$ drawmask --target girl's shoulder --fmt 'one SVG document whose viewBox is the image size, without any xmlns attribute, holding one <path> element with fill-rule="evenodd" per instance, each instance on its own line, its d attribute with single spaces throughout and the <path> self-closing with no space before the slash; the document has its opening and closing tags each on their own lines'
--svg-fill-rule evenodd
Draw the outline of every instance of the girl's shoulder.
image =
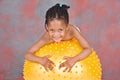
<svg viewBox="0 0 120 80">
<path fill-rule="evenodd" d="M 79 27 L 78 27 L 74 25 L 70 24 L 69 27 L 70 27 L 70 31 L 73 33 L 75 31 L 79 31 L 80 33 L 80 31 Z"/>
</svg>

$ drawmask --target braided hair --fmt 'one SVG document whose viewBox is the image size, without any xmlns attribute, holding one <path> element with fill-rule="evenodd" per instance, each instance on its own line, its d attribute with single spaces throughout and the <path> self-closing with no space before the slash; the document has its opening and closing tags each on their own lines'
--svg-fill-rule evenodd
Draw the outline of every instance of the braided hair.
<svg viewBox="0 0 120 80">
<path fill-rule="evenodd" d="M 67 9 L 71 7 L 64 4 L 57 4 L 53 6 L 47 10 L 45 17 L 46 21 L 45 19 L 45 25 L 47 25 L 49 21 L 51 21 L 55 19 L 62 20 L 64 20 L 66 25 L 69 23 L 69 15 Z"/>
</svg>

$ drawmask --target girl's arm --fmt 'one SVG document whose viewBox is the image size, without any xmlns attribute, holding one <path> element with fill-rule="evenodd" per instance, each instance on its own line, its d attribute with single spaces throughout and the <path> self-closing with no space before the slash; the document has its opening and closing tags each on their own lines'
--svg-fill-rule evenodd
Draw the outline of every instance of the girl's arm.
<svg viewBox="0 0 120 80">
<path fill-rule="evenodd" d="M 78 40 L 80 44 L 84 49 L 81 53 L 75 56 L 75 59 L 76 61 L 84 59 L 91 54 L 92 50 L 92 49 L 90 45 L 87 40 L 83 37 L 79 30 L 77 29 L 73 26 L 72 25 L 73 35 L 77 40 Z"/>
<path fill-rule="evenodd" d="M 42 61 L 40 57 L 35 56 L 34 53 L 35 52 L 47 43 L 47 38 L 46 40 L 47 33 L 45 33 L 33 46 L 29 48 L 25 55 L 24 54 L 25 59 L 29 60 L 29 61 L 41 63 L 41 61 Z"/>
<path fill-rule="evenodd" d="M 93 51 L 92 50 L 87 40 L 81 35 L 80 30 L 79 31 L 76 27 L 69 25 L 72 26 L 70 28 L 71 34 L 72 32 L 72 37 L 74 37 L 78 40 L 80 44 L 84 49 L 81 53 L 73 57 L 65 56 L 64 58 L 66 61 L 60 64 L 59 67 L 59 68 L 63 67 L 67 67 L 62 71 L 65 72 L 67 71 L 70 72 L 75 63 L 80 60 L 84 59 L 89 55 L 91 55 L 89 54 Z"/>
<path fill-rule="evenodd" d="M 50 55 L 48 55 L 41 57 L 35 56 L 34 53 L 35 52 L 39 49 L 46 44 L 47 44 L 51 41 L 49 41 L 49 37 L 47 33 L 47 31 L 39 40 L 39 41 L 34 44 L 27 52 L 25 55 L 25 59 L 30 60 L 28 61 L 36 62 L 40 64 L 44 67 L 47 72 L 49 70 L 47 69 L 52 70 L 53 70 L 55 64 L 53 63 L 54 62 L 49 59 L 50 57 Z M 44 53 L 43 52 L 43 54 L 44 54 Z"/>
</svg>

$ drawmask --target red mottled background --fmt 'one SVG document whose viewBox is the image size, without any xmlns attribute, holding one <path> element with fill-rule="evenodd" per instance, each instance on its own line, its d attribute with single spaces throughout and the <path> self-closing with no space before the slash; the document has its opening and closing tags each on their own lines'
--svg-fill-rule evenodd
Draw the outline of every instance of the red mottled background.
<svg viewBox="0 0 120 80">
<path fill-rule="evenodd" d="M 120 36 L 119 38 L 120 32 L 120 0 L 0 0 L 0 80 L 23 80 L 22 77 L 22 73 L 24 61 L 24 55 L 27 50 L 32 44 L 36 42 L 43 33 L 45 31 L 44 26 L 44 18 L 46 10 L 57 3 L 64 3 L 70 5 L 71 8 L 69 9 L 70 17 L 70 23 L 77 26 L 81 29 L 82 34 L 84 35 L 91 45 L 96 51 L 101 61 L 103 72 L 102 80 L 120 80 Z"/>
</svg>

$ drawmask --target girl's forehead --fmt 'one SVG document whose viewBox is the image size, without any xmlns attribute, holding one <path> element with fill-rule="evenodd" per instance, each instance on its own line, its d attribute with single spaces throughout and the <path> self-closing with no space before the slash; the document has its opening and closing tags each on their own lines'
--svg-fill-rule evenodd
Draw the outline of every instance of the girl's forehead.
<svg viewBox="0 0 120 80">
<path fill-rule="evenodd" d="M 51 21 L 49 21 L 48 26 L 50 27 L 54 27 L 52 26 L 56 27 L 55 26 L 61 27 L 64 26 L 62 27 L 66 26 L 66 24 L 64 20 L 55 19 Z"/>
</svg>

